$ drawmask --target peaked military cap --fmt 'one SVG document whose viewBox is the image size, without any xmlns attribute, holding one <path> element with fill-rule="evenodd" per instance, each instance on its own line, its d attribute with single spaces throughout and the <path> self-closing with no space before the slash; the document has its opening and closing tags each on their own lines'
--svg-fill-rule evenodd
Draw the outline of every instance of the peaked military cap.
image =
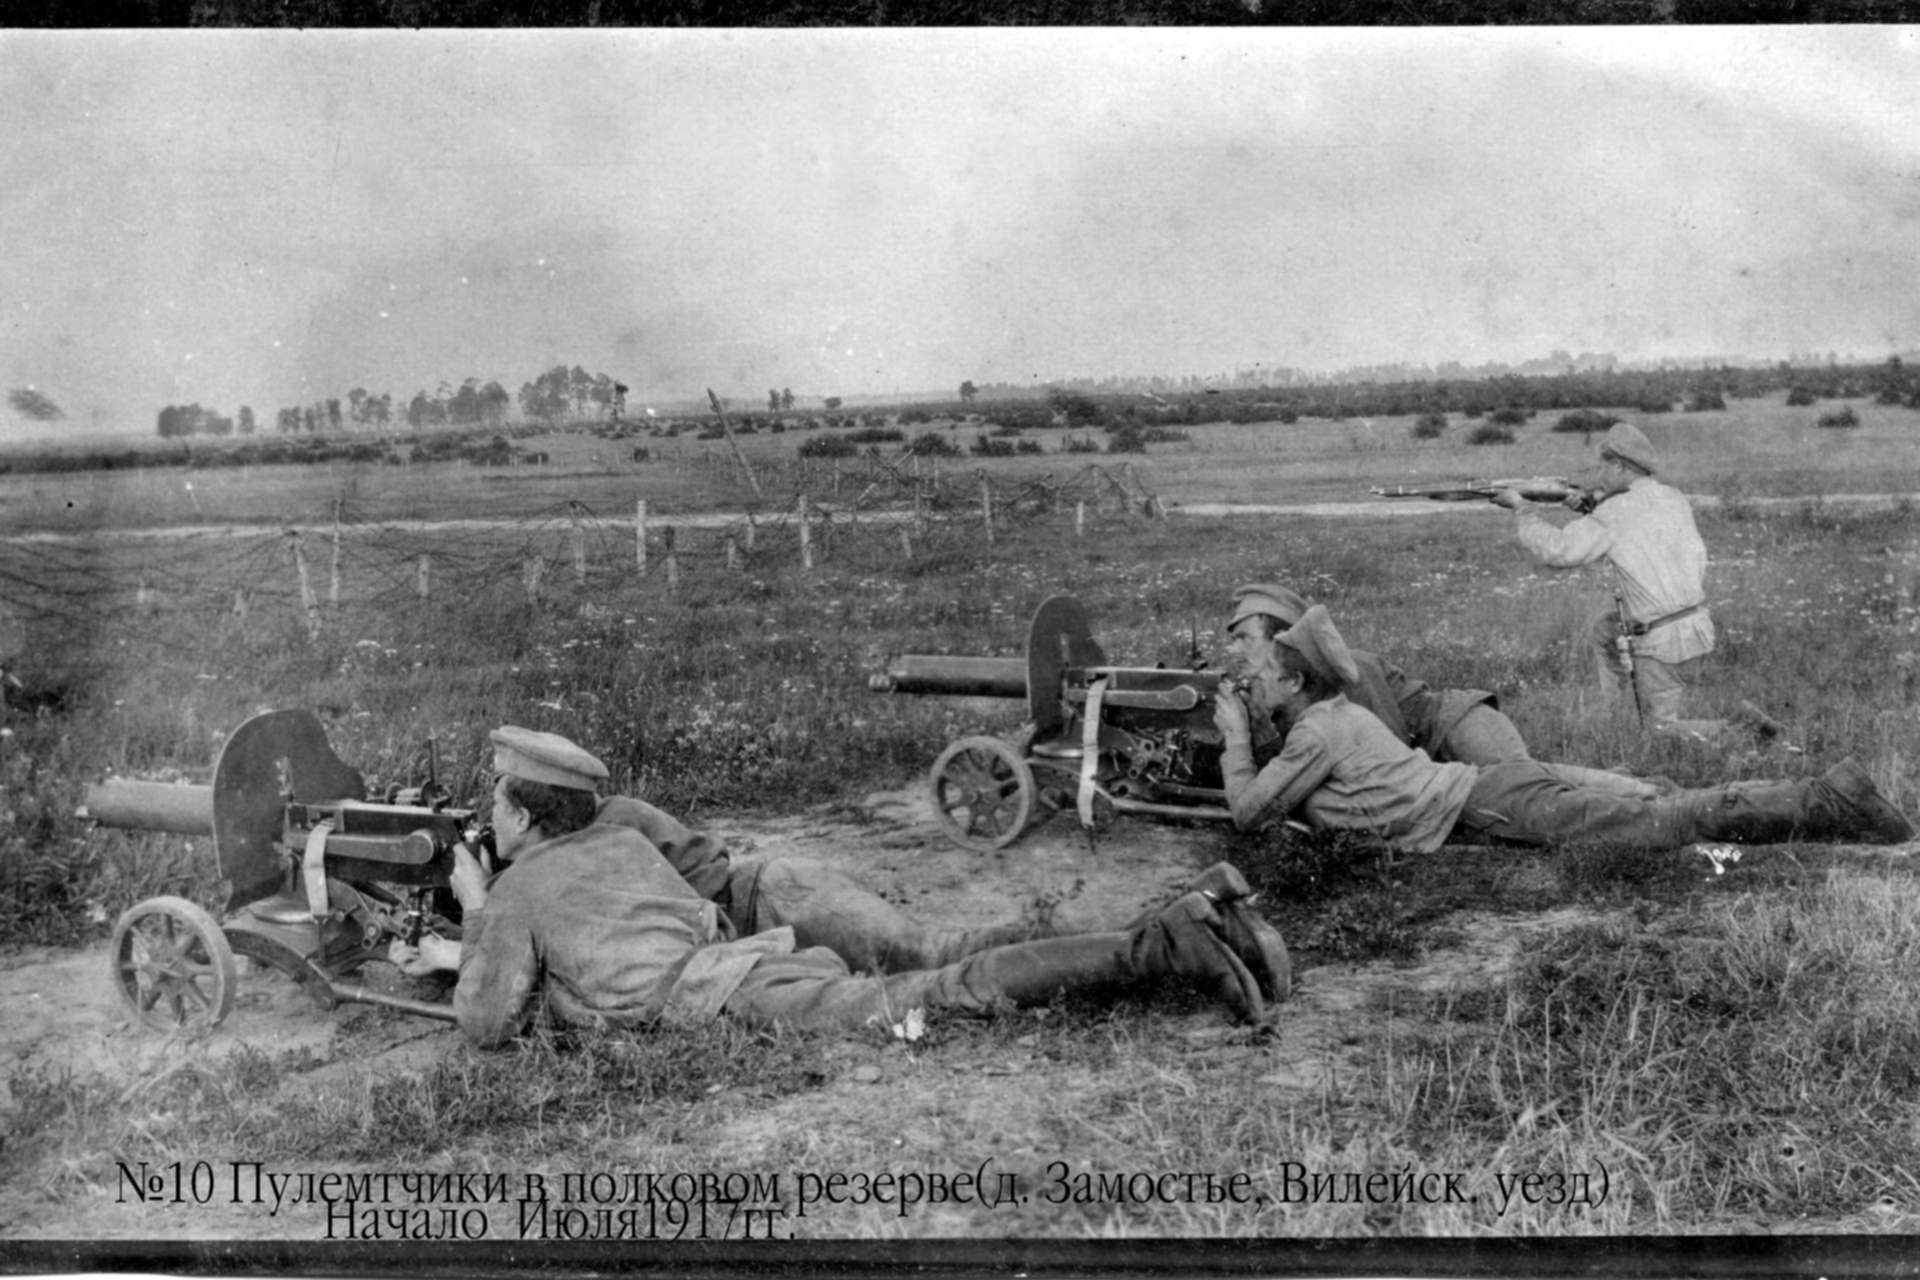
<svg viewBox="0 0 1920 1280">
<path fill-rule="evenodd" d="M 1283 627 L 1297 623 L 1308 610 L 1308 604 L 1302 596 L 1280 585 L 1271 583 L 1254 583 L 1236 587 L 1233 592 L 1233 605 L 1228 625 L 1229 629 L 1250 616 L 1267 615 L 1276 618 Z"/>
<path fill-rule="evenodd" d="M 1275 638 L 1278 642 L 1298 652 L 1313 670 L 1325 679 L 1344 686 L 1358 682 L 1359 671 L 1348 647 L 1334 625 L 1326 608 L 1316 604 L 1307 610 L 1295 624 Z"/>
<path fill-rule="evenodd" d="M 1650 474 L 1657 472 L 1657 453 L 1649 440 L 1641 430 L 1629 423 L 1619 422 L 1612 426 L 1603 438 L 1600 448 L 1602 458 L 1617 458 L 1633 464 Z"/>
<path fill-rule="evenodd" d="M 598 759 L 566 738 L 556 734 L 514 726 L 504 726 L 489 733 L 494 749 L 494 769 L 496 773 L 563 788 L 593 792 L 609 775 L 606 766 Z"/>
</svg>

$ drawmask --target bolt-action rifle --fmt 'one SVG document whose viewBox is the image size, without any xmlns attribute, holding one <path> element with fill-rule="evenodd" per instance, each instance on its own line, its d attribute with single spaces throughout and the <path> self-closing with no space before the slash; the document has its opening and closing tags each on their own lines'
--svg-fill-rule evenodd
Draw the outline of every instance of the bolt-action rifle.
<svg viewBox="0 0 1920 1280">
<path fill-rule="evenodd" d="M 1581 489 L 1562 477 L 1533 477 L 1467 481 L 1436 485 L 1374 486 L 1371 495 L 1390 498 L 1425 498 L 1437 501 L 1490 501 L 1503 491 L 1516 492 L 1529 502 L 1564 505 L 1583 514 L 1593 510 L 1606 497 L 1602 491 Z"/>
</svg>

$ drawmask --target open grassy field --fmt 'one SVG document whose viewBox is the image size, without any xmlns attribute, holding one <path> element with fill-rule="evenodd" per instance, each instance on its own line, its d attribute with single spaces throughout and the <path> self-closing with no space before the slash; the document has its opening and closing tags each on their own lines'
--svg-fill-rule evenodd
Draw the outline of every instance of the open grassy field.
<svg viewBox="0 0 1920 1280">
<path fill-rule="evenodd" d="M 817 846 L 918 908 L 964 918 L 1049 893 L 1079 912 L 1138 907 L 1215 857 L 1232 856 L 1263 884 L 1302 967 L 1303 991 L 1277 1045 L 1249 1043 L 1181 1000 L 1045 1011 L 937 1029 L 926 1042 L 747 1037 L 721 1028 L 480 1055 L 445 1037 L 404 1065 L 383 1054 L 411 1034 L 396 1016 L 332 1014 L 333 1037 L 295 1050 L 251 1041 L 238 1014 L 223 1054 L 104 1038 L 97 1054 L 10 1068 L 0 1235 L 115 1233 L 317 1237 L 325 1215 L 271 1216 L 249 1205 L 197 1219 L 116 1199 L 119 1163 L 260 1160 L 282 1169 L 577 1169 L 956 1172 L 996 1159 L 1033 1194 L 998 1207 L 825 1204 L 780 1226 L 799 1237 L 1542 1234 L 1912 1230 L 1920 1218 L 1920 1135 L 1909 1101 L 1920 1074 L 1920 893 L 1904 855 L 1792 846 L 1752 851 L 1731 867 L 1570 847 L 1524 858 L 1486 852 L 1385 862 L 1324 842 L 1287 844 L 1129 819 L 1094 851 L 1061 821 L 991 859 L 934 856 L 931 824 L 873 799 L 911 785 L 945 743 L 967 732 L 1014 732 L 1016 704 L 875 696 L 865 678 L 895 652 L 1018 654 L 1032 607 L 1060 590 L 1080 596 L 1115 661 L 1183 661 L 1193 640 L 1217 655 L 1225 592 L 1239 581 L 1275 577 L 1328 604 L 1346 634 L 1436 685 L 1496 688 L 1537 754 L 1704 784 L 1761 773 L 1798 777 L 1855 754 L 1894 801 L 1920 813 L 1920 630 L 1911 506 L 1843 511 L 1821 494 L 1920 492 L 1920 413 L 1859 403 L 1860 428 L 1832 432 L 1775 402 L 1740 402 L 1732 412 L 1648 419 L 1679 486 L 1728 500 L 1701 516 L 1721 645 L 1700 690 L 1710 708 L 1749 698 L 1791 725 L 1796 752 L 1738 755 L 1649 740 L 1595 696 L 1575 639 L 1606 593 L 1598 570 L 1553 575 L 1531 566 L 1492 507 L 1382 518 L 1184 516 L 1179 503 L 1346 500 L 1381 482 L 1581 471 L 1590 450 L 1536 421 L 1512 447 L 1410 440 L 1404 420 L 1201 428 L 1132 462 L 1176 514 L 1163 521 L 1106 512 L 1078 539 L 1064 510 L 901 554 L 889 540 L 847 538 L 803 575 L 790 542 L 770 535 L 751 560 L 680 584 L 616 573 L 617 545 L 536 604 L 521 588 L 522 541 L 468 534 L 439 552 L 453 589 L 421 608 L 407 580 L 358 585 L 311 636 L 276 547 L 251 613 L 163 605 L 132 615 L 130 574 L 160 572 L 153 552 L 106 544 L 51 552 L 87 589 L 22 628 L 54 643 L 21 656 L 22 671 L 72 673 L 59 708 L 15 720 L 0 753 L 0 935 L 13 944 L 93 946 L 122 906 L 160 892 L 220 905 L 206 850 L 179 838 L 87 831 L 71 815 L 84 783 L 105 773 L 199 777 L 234 724 L 265 706 L 318 707 L 338 752 L 374 778 L 418 782 L 429 736 L 457 797 L 479 785 L 486 730 L 507 721 L 564 732 L 600 752 L 621 788 L 751 841 L 804 814 Z M 373 519 L 546 513 L 570 499 L 605 512 L 743 510 L 746 487 L 725 465 L 568 461 L 557 442 L 548 473 L 456 467 L 9 478 L 0 487 L 6 529 L 328 519 L 337 500 Z M 1468 1176 L 1480 1199 L 1303 1201 L 1289 1192 L 1300 1172 Z M 1246 1174 L 1249 1197 L 1197 1203 L 1071 1182 L 1085 1171 Z M 255 570 L 234 545 L 183 538 L 165 553 L 175 582 Z M 750 437 L 772 505 L 803 483 L 790 438 Z M 950 461 L 1006 477 L 1074 470 L 1083 457 Z M 1606 1172 L 1601 1203 L 1570 1203 L 1566 1175 Z M 32 950 L 14 960 L 21 975 L 79 952 Z"/>
<path fill-rule="evenodd" d="M 571 501 L 620 519 L 642 498 L 663 515 L 752 509 L 787 511 L 803 486 L 816 501 L 852 500 L 854 484 L 832 493 L 833 462 L 801 463 L 797 448 L 822 432 L 737 436 L 765 491 L 757 502 L 721 441 L 642 438 L 647 460 L 633 460 L 634 443 L 579 435 L 525 438 L 518 443 L 550 455 L 544 467 L 480 468 L 463 464 L 290 466 L 57 473 L 0 478 L 0 530 L 121 528 L 220 522 L 326 523 L 342 499 L 371 519 L 450 519 L 488 515 L 523 518 Z M 1513 445 L 1467 446 L 1474 423 L 1458 415 L 1437 439 L 1414 440 L 1408 418 L 1303 419 L 1295 422 L 1187 426 L 1185 443 L 1153 446 L 1145 461 L 1154 491 L 1170 504 L 1340 501 L 1363 495 L 1374 485 L 1504 475 L 1566 474 L 1591 464 L 1592 447 L 1582 436 L 1549 430 L 1557 415 L 1544 412 L 1519 429 Z M 1920 492 L 1920 411 L 1850 400 L 1860 425 L 1839 431 L 1815 425 L 1830 404 L 1790 408 L 1776 397 L 1732 401 L 1730 410 L 1645 417 L 1668 458 L 1669 480 L 1689 493 L 1726 497 Z M 1043 453 L 985 460 L 967 453 L 924 466 L 964 475 L 981 466 L 998 479 L 1068 474 L 1095 457 L 1062 454 L 1065 437 L 1100 439 L 1101 431 L 1029 431 Z M 906 436 L 942 434 L 965 451 L 981 432 L 978 427 L 937 424 L 904 428 Z M 845 459 L 837 468 L 849 477 L 862 473 L 862 463 Z"/>
</svg>

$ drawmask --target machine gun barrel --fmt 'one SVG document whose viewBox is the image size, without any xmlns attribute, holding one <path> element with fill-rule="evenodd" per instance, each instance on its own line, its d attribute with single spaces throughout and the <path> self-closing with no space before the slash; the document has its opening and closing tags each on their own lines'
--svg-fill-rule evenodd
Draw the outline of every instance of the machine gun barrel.
<svg viewBox="0 0 1920 1280">
<path fill-rule="evenodd" d="M 920 695 L 967 696 L 1024 699 L 1028 698 L 1028 664 L 1024 659 L 939 655 L 903 655 L 894 659 L 885 672 L 869 676 L 869 686 L 873 691 Z"/>
<path fill-rule="evenodd" d="M 214 831 L 213 787 L 204 785 L 165 783 L 112 777 L 88 786 L 76 817 L 108 827 L 161 832 L 192 836 L 211 836 Z"/>
</svg>

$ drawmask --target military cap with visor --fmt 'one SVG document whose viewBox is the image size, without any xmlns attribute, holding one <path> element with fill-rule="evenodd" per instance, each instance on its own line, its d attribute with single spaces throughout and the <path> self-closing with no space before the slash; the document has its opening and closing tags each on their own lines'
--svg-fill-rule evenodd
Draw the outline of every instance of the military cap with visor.
<svg viewBox="0 0 1920 1280">
<path fill-rule="evenodd" d="M 562 788 L 592 792 L 609 777 L 609 771 L 601 761 L 568 739 L 557 734 L 514 726 L 503 726 L 490 732 L 490 740 L 494 748 L 494 773 Z"/>
<path fill-rule="evenodd" d="M 1323 680 L 1342 686 L 1354 684 L 1359 678 L 1359 670 L 1350 650 L 1335 627 L 1326 608 L 1316 604 L 1307 610 L 1298 622 L 1276 637 L 1276 642 L 1297 652 Z"/>
<path fill-rule="evenodd" d="M 1296 592 L 1274 583 L 1251 583 L 1233 589 L 1233 603 L 1228 626 L 1229 630 L 1249 617 L 1263 615 L 1274 617 L 1283 627 L 1291 626 L 1299 621 L 1308 610 L 1307 601 Z"/>
<path fill-rule="evenodd" d="M 1600 455 L 1603 459 L 1624 461 L 1649 474 L 1657 472 L 1657 453 L 1650 441 L 1641 430 L 1629 423 L 1620 422 L 1613 425 L 1604 436 L 1600 446 Z"/>
</svg>

